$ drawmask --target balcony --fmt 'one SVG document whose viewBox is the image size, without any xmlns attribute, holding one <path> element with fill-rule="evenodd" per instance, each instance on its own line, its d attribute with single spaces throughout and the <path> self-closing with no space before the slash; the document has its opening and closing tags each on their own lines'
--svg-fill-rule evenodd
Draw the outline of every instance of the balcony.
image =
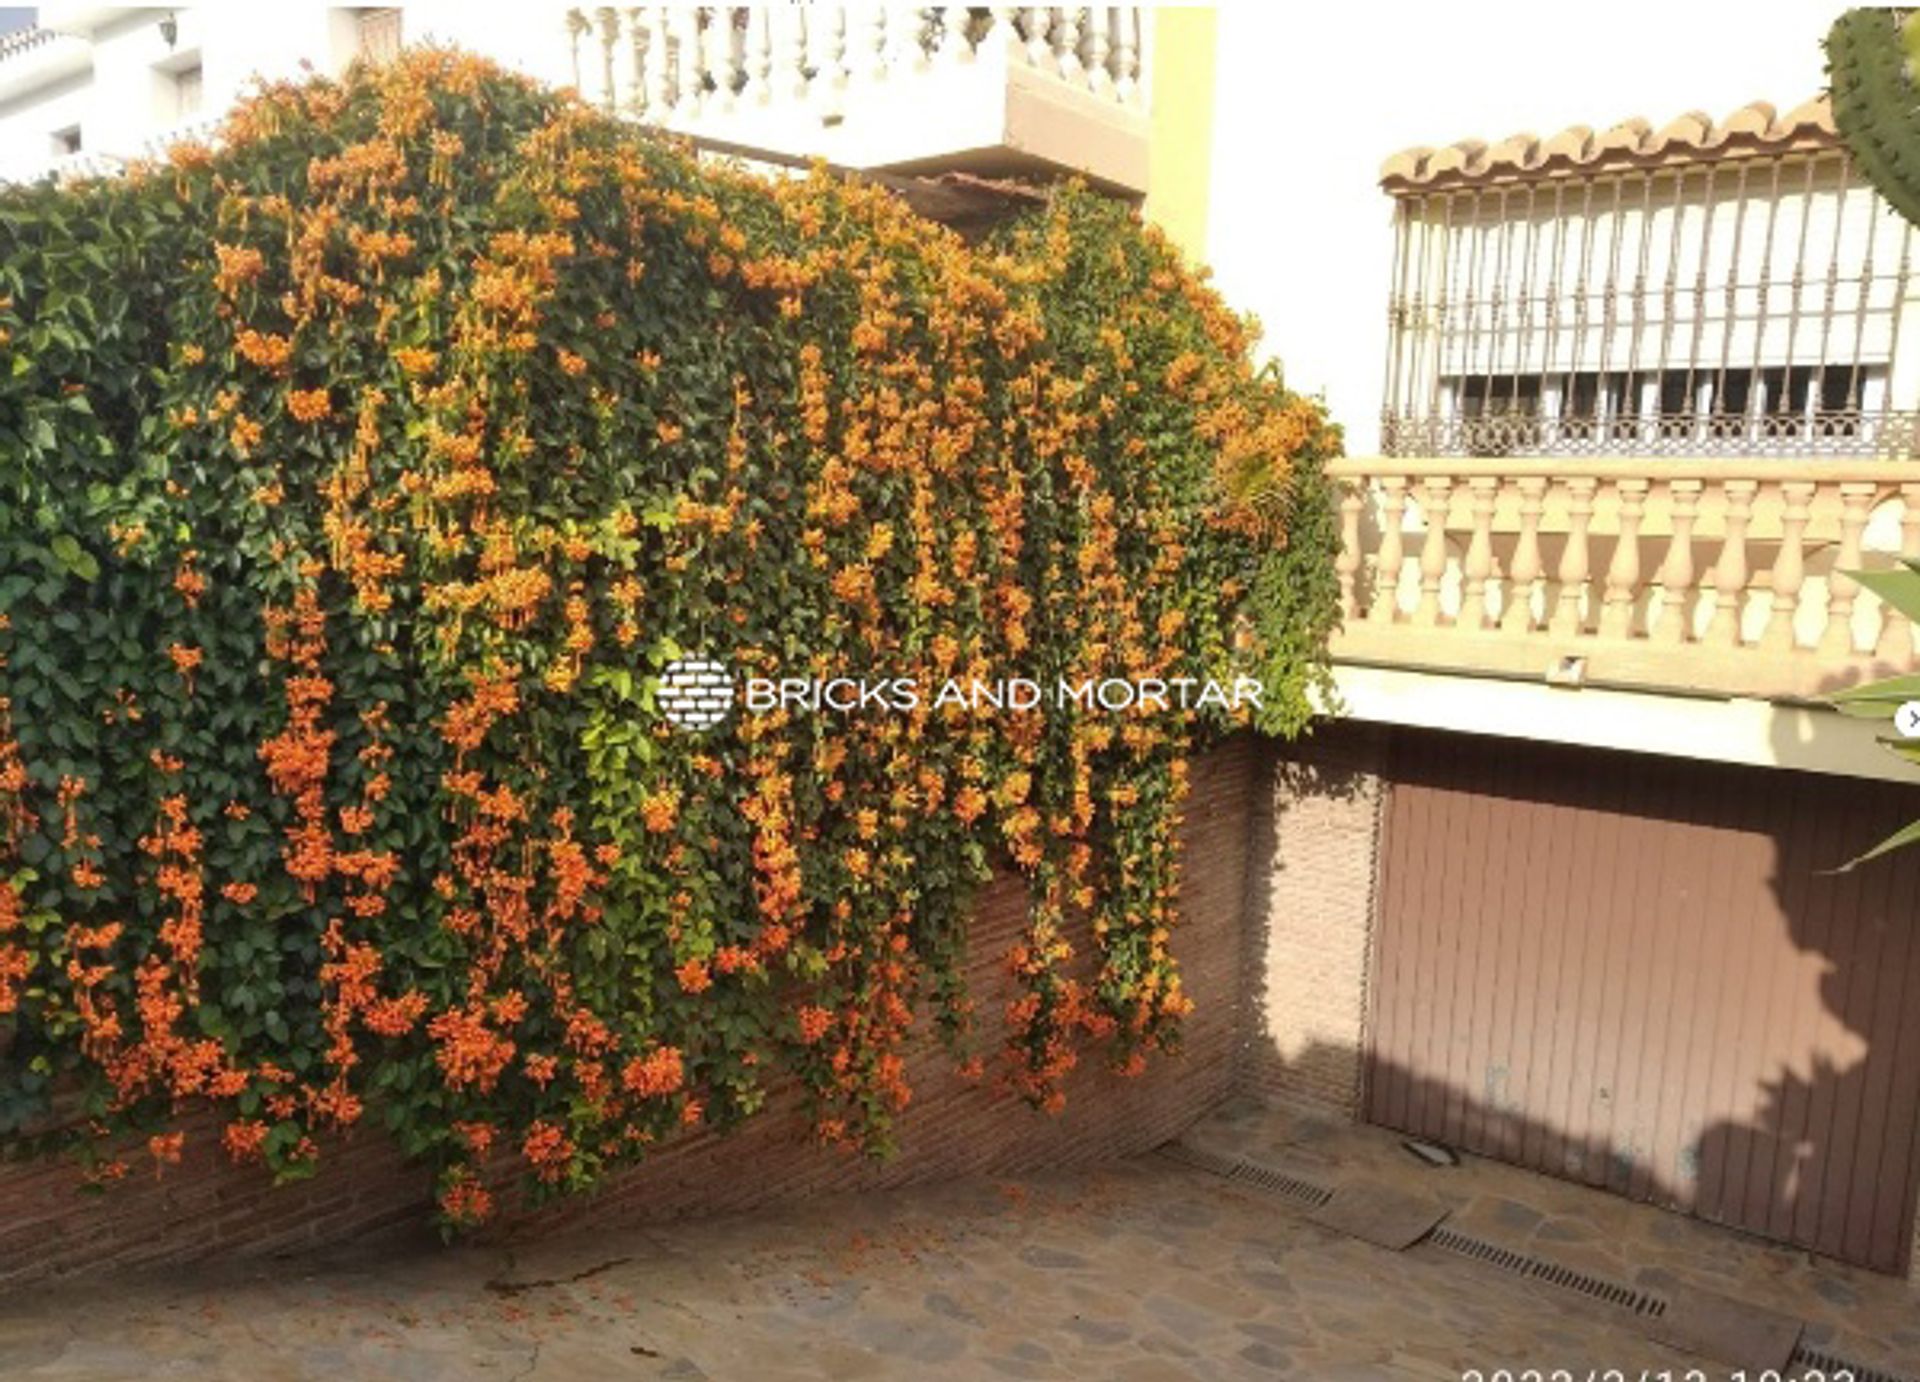
<svg viewBox="0 0 1920 1382">
<path fill-rule="evenodd" d="M 63 80 L 87 72 L 92 57 L 86 40 L 45 25 L 35 25 L 0 36 L 0 102 L 9 101 L 36 86 Z"/>
<path fill-rule="evenodd" d="M 82 150 L 35 161 L 26 161 L 13 168 L 0 167 L 0 184 L 10 181 L 33 182 L 49 177 L 61 183 L 119 175 L 131 163 L 164 160 L 176 145 L 217 142 L 224 116 L 201 114 L 165 127 L 118 151 Z"/>
<path fill-rule="evenodd" d="M 1344 484 L 1339 575 L 1345 623 L 1332 648 L 1341 663 L 1630 690 L 1806 702 L 1864 678 L 1907 672 L 1917 665 L 1913 627 L 1845 574 L 1899 553 L 1920 556 L 1920 462 L 1866 459 L 1525 457 L 1342 460 L 1331 469 Z"/>
<path fill-rule="evenodd" d="M 690 137 L 707 148 L 792 159 L 819 157 L 848 168 L 905 173 L 960 172 L 995 178 L 1076 174 L 1123 196 L 1144 193 L 1147 177 L 1146 26 L 1139 7 L 987 9 L 816 6 L 603 8 L 569 11 L 575 84 L 587 98 L 623 115 Z"/>
</svg>

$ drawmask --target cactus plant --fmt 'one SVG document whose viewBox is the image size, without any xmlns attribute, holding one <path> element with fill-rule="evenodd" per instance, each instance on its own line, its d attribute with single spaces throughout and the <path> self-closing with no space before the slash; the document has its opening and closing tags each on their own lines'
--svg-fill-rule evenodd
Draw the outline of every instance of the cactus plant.
<svg viewBox="0 0 1920 1382">
<path fill-rule="evenodd" d="M 1920 11 L 1911 13 L 1884 8 L 1855 8 L 1839 16 L 1825 40 L 1834 121 L 1862 176 L 1908 221 L 1920 224 L 1920 84 Z"/>
</svg>

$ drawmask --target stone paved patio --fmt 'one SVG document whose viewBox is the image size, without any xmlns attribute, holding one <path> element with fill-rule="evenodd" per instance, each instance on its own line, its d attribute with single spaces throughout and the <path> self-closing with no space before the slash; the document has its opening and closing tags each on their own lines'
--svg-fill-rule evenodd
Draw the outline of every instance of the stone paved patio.
<svg viewBox="0 0 1920 1382">
<path fill-rule="evenodd" d="M 1651 1343 L 1626 1311 L 1424 1245 L 1394 1254 L 1317 1226 L 1284 1198 L 1152 1155 L 1107 1170 L 1000 1182 L 967 1181 L 875 1196 L 826 1198 L 781 1213 L 638 1229 L 603 1230 L 517 1246 L 348 1255 L 333 1261 L 227 1266 L 163 1280 L 54 1288 L 0 1302 L 0 1376 L 8 1379 L 219 1378 L 547 1379 L 872 1377 L 1457 1379 L 1467 1367 L 1700 1368 L 1703 1360 Z M 1219 1115 L 1191 1133 L 1187 1144 L 1327 1179 L 1359 1173 L 1442 1198 L 1476 1234 L 1655 1286 L 1689 1280 L 1792 1312 L 1861 1361 L 1891 1368 L 1920 1359 L 1920 1299 L 1904 1283 L 1838 1268 L 1610 1197 L 1483 1162 L 1430 1171 L 1407 1157 L 1390 1134 L 1248 1107 Z"/>
</svg>

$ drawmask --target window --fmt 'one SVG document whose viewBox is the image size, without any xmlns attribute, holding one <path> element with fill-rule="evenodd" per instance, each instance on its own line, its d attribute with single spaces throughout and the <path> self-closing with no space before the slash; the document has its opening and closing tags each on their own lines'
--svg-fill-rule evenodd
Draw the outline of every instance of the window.
<svg viewBox="0 0 1920 1382">
<path fill-rule="evenodd" d="M 397 7 L 361 9 L 357 16 L 359 56 L 364 61 L 377 64 L 389 61 L 399 54 L 403 41 L 403 11 Z"/>
<path fill-rule="evenodd" d="M 202 67 L 197 60 L 188 66 L 170 74 L 169 91 L 171 109 L 168 114 L 173 121 L 185 121 L 197 116 L 202 107 L 203 88 Z"/>
<path fill-rule="evenodd" d="M 1912 327 L 1914 231 L 1863 183 L 1837 145 L 1767 157 L 1609 168 L 1590 174 L 1487 181 L 1453 172 L 1450 184 L 1393 186 L 1397 215 L 1382 442 L 1390 454 L 1864 454 L 1903 446 L 1920 431 L 1920 398 L 1893 398 L 1896 349 L 1920 354 L 1920 330 Z"/>
</svg>

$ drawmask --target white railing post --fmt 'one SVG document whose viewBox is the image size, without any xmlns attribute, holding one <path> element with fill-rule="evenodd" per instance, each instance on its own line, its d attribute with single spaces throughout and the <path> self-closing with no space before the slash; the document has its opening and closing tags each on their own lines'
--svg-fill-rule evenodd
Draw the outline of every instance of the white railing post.
<svg viewBox="0 0 1920 1382">
<path fill-rule="evenodd" d="M 1840 545 L 1827 579 L 1829 597 L 1825 624 L 1819 646 L 1822 654 L 1831 657 L 1851 657 L 1855 651 L 1853 615 L 1860 586 L 1850 573 L 1860 569 L 1863 537 L 1876 488 L 1873 484 L 1856 482 L 1840 484 L 1841 512 Z"/>
<path fill-rule="evenodd" d="M 618 11 L 610 7 L 599 7 L 595 12 L 598 48 L 593 68 L 594 78 L 591 89 L 583 89 L 581 94 L 584 98 L 611 111 L 618 110 L 617 95 L 616 55 L 620 31 L 620 19 Z"/>
<path fill-rule="evenodd" d="M 1357 484 L 1343 485 L 1340 501 L 1341 525 L 1341 549 L 1336 561 L 1343 619 L 1352 619 L 1358 616 L 1356 581 L 1363 560 L 1360 545 L 1360 522 L 1364 501 L 1363 493 Z"/>
<path fill-rule="evenodd" d="M 1080 51 L 1082 40 L 1082 11 L 1076 7 L 1055 9 L 1056 20 L 1052 41 L 1052 49 L 1056 69 L 1062 78 L 1077 87 L 1086 85 L 1086 74 L 1081 62 Z"/>
<path fill-rule="evenodd" d="M 1047 70 L 1050 65 L 1050 49 L 1051 11 L 1046 7 L 1025 7 L 1021 10 L 1022 48 L 1028 64 L 1038 70 Z"/>
<path fill-rule="evenodd" d="M 1796 623 L 1805 576 L 1805 531 L 1809 517 L 1809 505 L 1815 487 L 1812 482 L 1789 481 L 1780 485 L 1783 502 L 1782 533 L 1771 576 L 1772 599 L 1768 621 L 1762 632 L 1760 645 L 1769 651 L 1783 653 L 1792 651 L 1798 644 Z"/>
<path fill-rule="evenodd" d="M 1567 482 L 1569 501 L 1569 530 L 1559 566 L 1557 598 L 1549 628 L 1556 637 L 1574 637 L 1584 632 L 1587 616 L 1583 601 L 1590 572 L 1589 539 L 1588 531 L 1593 513 L 1597 480 L 1576 476 Z"/>
<path fill-rule="evenodd" d="M 1404 556 L 1404 539 L 1402 529 L 1406 507 L 1407 478 L 1399 475 L 1386 475 L 1379 480 L 1383 494 L 1381 502 L 1381 540 L 1376 559 L 1370 619 L 1377 622 L 1393 623 L 1398 617 L 1398 592 Z"/>
<path fill-rule="evenodd" d="M 578 6 L 567 10 L 564 21 L 567 27 L 569 53 L 571 65 L 572 85 L 575 91 L 585 95 L 584 65 L 582 53 L 582 35 L 592 33 L 593 27 Z"/>
<path fill-rule="evenodd" d="M 1505 588 L 1500 627 L 1507 632 L 1527 633 L 1535 629 L 1533 598 L 1544 571 L 1539 539 L 1539 532 L 1544 510 L 1548 479 L 1540 475 L 1521 476 L 1516 483 L 1520 493 L 1520 530 Z"/>
<path fill-rule="evenodd" d="M 1122 101 L 1128 104 L 1136 104 L 1141 92 L 1139 54 L 1140 50 L 1140 10 L 1136 7 L 1116 7 L 1114 11 L 1115 25 L 1115 38 L 1113 49 L 1115 91 Z"/>
<path fill-rule="evenodd" d="M 1467 552 L 1462 563 L 1463 584 L 1458 623 L 1463 629 L 1485 629 L 1491 621 L 1487 603 L 1488 582 L 1492 571 L 1492 527 L 1500 483 L 1496 477 L 1481 476 L 1469 478 L 1473 528 Z"/>
<path fill-rule="evenodd" d="M 763 107 L 772 100 L 775 56 L 773 30 L 785 17 L 781 12 L 792 7 L 782 7 L 778 10 L 756 6 L 747 8 L 746 68 L 747 82 L 744 93 L 749 104 Z"/>
<path fill-rule="evenodd" d="M 1642 479 L 1623 479 L 1616 482 L 1615 489 L 1619 501 L 1618 534 L 1606 576 L 1606 589 L 1599 622 L 1600 635 L 1615 638 L 1631 638 L 1634 634 L 1634 613 L 1640 584 L 1639 532 L 1644 504 L 1649 482 Z"/>
<path fill-rule="evenodd" d="M 1660 571 L 1661 609 L 1650 631 L 1650 639 L 1659 644 L 1676 645 L 1693 641 L 1696 571 L 1693 554 L 1693 536 L 1697 507 L 1703 486 L 1701 481 L 1681 479 L 1669 482 L 1671 535 L 1668 553 Z"/>
<path fill-rule="evenodd" d="M 673 112 L 677 92 L 673 71 L 675 42 L 664 10 L 658 7 L 649 7 L 640 11 L 636 21 L 646 34 L 647 71 L 645 75 L 649 116 L 656 121 L 665 121 Z"/>
<path fill-rule="evenodd" d="M 1725 534 L 1719 559 L 1714 569 L 1715 608 L 1705 641 L 1726 646 L 1739 647 L 1744 645 L 1743 617 L 1750 574 L 1746 549 L 1747 533 L 1757 482 L 1749 480 L 1727 480 L 1720 486 L 1726 505 Z"/>
<path fill-rule="evenodd" d="M 1879 647 L 1880 656 L 1902 668 L 1910 667 L 1915 663 L 1916 641 L 1912 620 L 1883 602 L 1884 620 Z M 1902 484 L 1901 489 L 1902 506 L 1901 529 L 1901 555 L 1910 559 L 1920 559 L 1920 484 Z"/>
<path fill-rule="evenodd" d="M 693 55 L 692 102 L 695 112 L 706 113 L 724 108 L 728 94 L 724 73 L 720 66 L 721 48 L 717 31 L 730 12 L 721 8 L 695 8 L 687 17 Z"/>
<path fill-rule="evenodd" d="M 887 80 L 889 64 L 889 8 L 883 4 L 875 4 L 868 7 L 866 17 L 866 30 L 862 40 L 862 62 L 858 74 L 867 81 L 877 85 Z"/>
<path fill-rule="evenodd" d="M 1088 12 L 1090 17 L 1087 25 L 1086 62 L 1088 84 L 1096 94 L 1104 96 L 1113 93 L 1114 83 L 1110 65 L 1112 42 L 1111 34 L 1114 7 L 1093 7 Z"/>
<path fill-rule="evenodd" d="M 1422 514 L 1426 530 L 1420 559 L 1421 591 L 1413 621 L 1416 626 L 1432 627 L 1442 623 L 1441 588 L 1447 566 L 1446 535 L 1453 479 L 1447 476 L 1428 477 L 1423 487 Z"/>
</svg>

